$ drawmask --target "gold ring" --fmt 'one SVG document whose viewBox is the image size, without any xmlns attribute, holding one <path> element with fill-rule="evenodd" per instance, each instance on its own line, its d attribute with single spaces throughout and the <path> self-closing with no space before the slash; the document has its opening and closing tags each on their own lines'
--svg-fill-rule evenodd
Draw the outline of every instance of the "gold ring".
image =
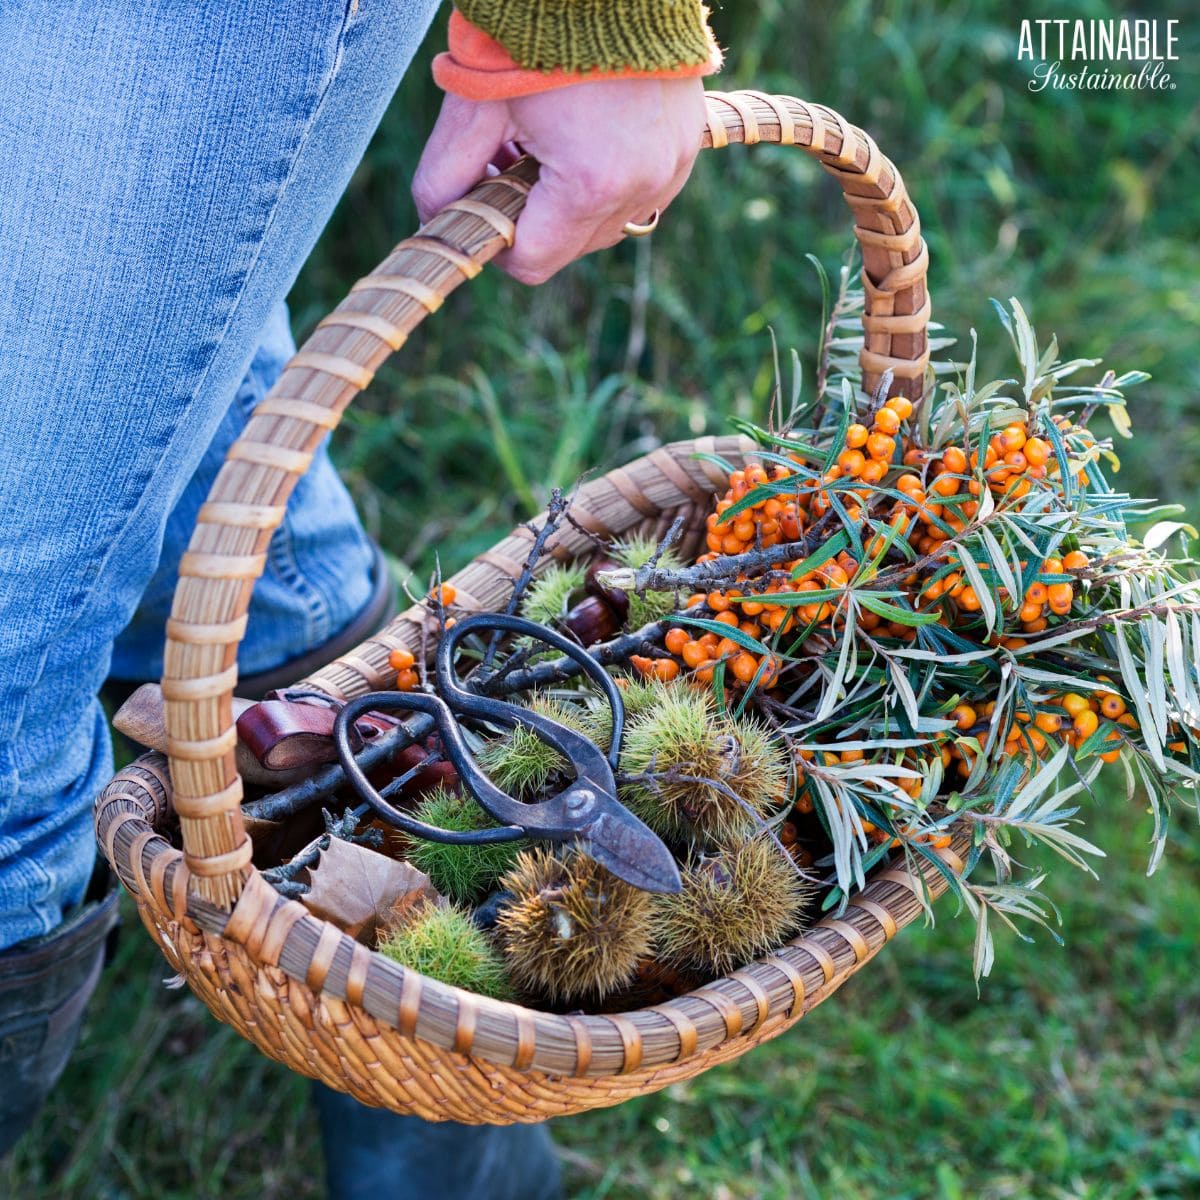
<svg viewBox="0 0 1200 1200">
<path fill-rule="evenodd" d="M 650 219 L 645 223 L 627 222 L 623 227 L 623 232 L 630 237 L 644 237 L 653 232 L 658 226 L 661 214 L 660 209 L 656 207 Z"/>
</svg>

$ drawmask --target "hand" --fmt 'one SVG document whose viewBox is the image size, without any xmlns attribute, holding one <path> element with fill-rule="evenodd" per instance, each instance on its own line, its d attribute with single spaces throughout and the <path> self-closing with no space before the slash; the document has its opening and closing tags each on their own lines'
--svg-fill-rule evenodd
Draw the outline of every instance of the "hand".
<svg viewBox="0 0 1200 1200">
<path fill-rule="evenodd" d="M 421 220 L 426 221 L 485 176 L 489 165 L 509 162 L 512 142 L 541 162 L 541 173 L 518 223 L 515 245 L 495 260 L 511 277 L 528 284 L 539 284 L 576 258 L 621 241 L 625 222 L 646 223 L 656 208 L 664 211 L 685 183 L 700 147 L 705 115 L 702 83 L 696 78 L 664 80 L 623 80 L 581 83 L 539 94 L 503 101 L 473 102 L 448 93 L 413 180 L 413 194 Z"/>
</svg>

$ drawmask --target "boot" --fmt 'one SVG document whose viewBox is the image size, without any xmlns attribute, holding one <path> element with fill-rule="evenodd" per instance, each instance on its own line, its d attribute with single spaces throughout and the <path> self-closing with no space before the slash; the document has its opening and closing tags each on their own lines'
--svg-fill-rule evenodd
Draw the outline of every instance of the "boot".
<svg viewBox="0 0 1200 1200">
<path fill-rule="evenodd" d="M 114 946 L 118 915 L 118 889 L 105 863 L 98 867 L 83 903 L 53 932 L 0 953 L 0 1132 L 0 1158 L 4 1157 L 35 1119 L 43 1103 L 63 1071 L 77 1041 L 85 1009 Z"/>
<path fill-rule="evenodd" d="M 449 1122 L 438 1124 L 361 1105 L 352 1098 L 314 1082 L 313 1097 L 318 1116 L 325 1159 L 328 1200 L 530 1200 L 562 1200 L 561 1172 L 546 1125 L 470 1126 Z"/>
</svg>

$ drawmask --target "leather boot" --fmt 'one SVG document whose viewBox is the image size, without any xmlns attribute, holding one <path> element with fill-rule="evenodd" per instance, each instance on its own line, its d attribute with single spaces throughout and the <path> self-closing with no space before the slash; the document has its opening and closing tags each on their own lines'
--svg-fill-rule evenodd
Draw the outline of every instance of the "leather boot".
<svg viewBox="0 0 1200 1200">
<path fill-rule="evenodd" d="M 98 867 L 84 902 L 53 932 L 0 953 L 0 1098 L 0 1157 L 5 1156 L 31 1124 L 66 1066 L 78 1038 L 84 1012 L 116 937 L 118 890 L 105 863 Z"/>
</svg>

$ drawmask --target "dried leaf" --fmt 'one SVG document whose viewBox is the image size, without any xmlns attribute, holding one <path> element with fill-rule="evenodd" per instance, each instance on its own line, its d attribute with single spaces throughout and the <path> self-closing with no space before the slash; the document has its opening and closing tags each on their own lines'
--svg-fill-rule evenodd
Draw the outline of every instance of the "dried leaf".
<svg viewBox="0 0 1200 1200">
<path fill-rule="evenodd" d="M 358 940 L 372 946 L 380 924 L 396 923 L 398 901 L 400 912 L 420 901 L 441 899 L 427 876 L 406 862 L 399 862 L 366 847 L 333 837 L 310 874 L 311 886 L 303 901 L 313 914 L 330 921 Z"/>
</svg>

